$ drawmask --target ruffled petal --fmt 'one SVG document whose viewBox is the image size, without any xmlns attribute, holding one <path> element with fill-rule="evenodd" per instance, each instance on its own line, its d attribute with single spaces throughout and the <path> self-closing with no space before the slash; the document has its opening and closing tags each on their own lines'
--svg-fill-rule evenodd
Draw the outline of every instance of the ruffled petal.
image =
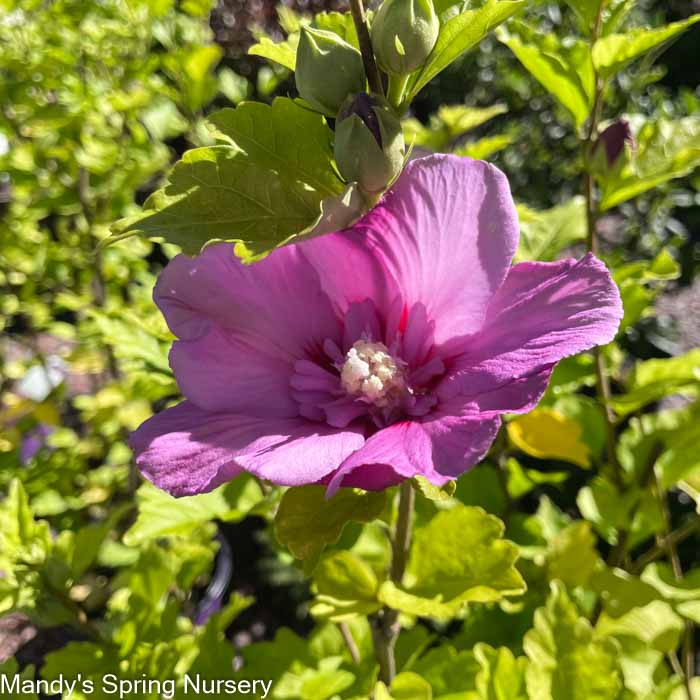
<svg viewBox="0 0 700 700">
<path fill-rule="evenodd" d="M 461 401 L 456 401 L 431 414 L 424 422 L 400 422 L 383 429 L 368 439 L 362 448 L 347 458 L 330 480 L 328 489 L 330 494 L 342 486 L 350 486 L 373 491 L 415 476 L 424 476 L 432 483 L 439 486 L 457 477 L 481 460 L 494 440 L 500 426 L 500 420 L 497 416 L 483 417 L 462 412 Z"/>
<path fill-rule="evenodd" d="M 622 304 L 618 290 L 604 264 L 593 255 L 589 254 L 578 262 L 572 259 L 551 263 L 524 263 L 514 266 L 489 306 L 483 328 L 476 335 L 458 340 L 462 352 L 452 363 L 447 376 L 437 389 L 437 395 L 444 399 L 456 396 L 474 397 L 490 393 L 482 400 L 493 407 L 495 400 L 506 411 L 519 411 L 536 401 L 546 386 L 549 370 L 557 361 L 614 340 L 622 315 Z M 533 398 L 524 402 L 520 391 L 523 387 Z"/>
<path fill-rule="evenodd" d="M 184 496 L 210 491 L 245 470 L 261 478 L 280 485 L 290 486 L 318 482 L 340 466 L 346 457 L 363 445 L 365 439 L 357 429 L 340 430 L 301 419 L 263 419 L 232 414 L 209 413 L 186 401 L 149 419 L 130 437 L 130 445 L 136 456 L 136 462 L 145 477 L 161 488 L 176 496 Z"/>
<path fill-rule="evenodd" d="M 276 250 L 263 260 L 251 266 L 243 265 L 235 256 L 231 244 L 217 244 L 207 248 L 198 257 L 176 256 L 161 274 L 153 295 L 172 331 L 181 340 L 175 343 L 171 356 L 171 363 L 183 394 L 199 406 L 214 411 L 239 412 L 252 415 L 291 416 L 296 415 L 287 385 L 292 374 L 294 361 L 321 353 L 325 339 L 340 340 L 341 326 L 329 300 L 322 290 L 317 272 L 292 246 Z"/>
<path fill-rule="evenodd" d="M 425 305 L 427 317 L 434 321 L 436 342 L 441 343 L 454 336 L 475 332 L 481 326 L 488 303 L 505 278 L 518 242 L 519 230 L 517 215 L 506 178 L 498 169 L 484 162 L 446 155 L 436 155 L 410 162 L 396 184 L 377 206 L 354 226 L 346 230 L 300 243 L 298 247 L 319 272 L 323 288 L 343 312 L 349 304 L 371 298 L 380 309 L 388 310 L 396 298 L 401 298 L 407 310 L 417 303 Z"/>
</svg>

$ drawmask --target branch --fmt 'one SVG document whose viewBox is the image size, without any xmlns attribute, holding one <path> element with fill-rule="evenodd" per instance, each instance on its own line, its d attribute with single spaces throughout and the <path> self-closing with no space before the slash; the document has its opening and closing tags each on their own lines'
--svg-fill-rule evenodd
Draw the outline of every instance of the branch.
<svg viewBox="0 0 700 700">
<path fill-rule="evenodd" d="M 383 96 L 384 92 L 381 76 L 377 66 L 372 46 L 364 9 L 363 0 L 350 0 L 350 6 L 357 34 L 366 74 L 370 90 L 375 94 Z"/>
</svg>

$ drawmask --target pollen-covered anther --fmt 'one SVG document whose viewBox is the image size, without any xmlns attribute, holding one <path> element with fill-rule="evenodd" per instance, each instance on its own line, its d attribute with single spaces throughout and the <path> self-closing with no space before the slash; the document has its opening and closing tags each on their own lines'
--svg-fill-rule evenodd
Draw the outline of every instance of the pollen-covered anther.
<svg viewBox="0 0 700 700">
<path fill-rule="evenodd" d="M 392 403 L 407 390 L 401 362 L 393 357 L 386 346 L 379 342 L 371 342 L 364 340 L 357 340 L 347 353 L 341 369 L 341 384 L 348 393 L 376 406 L 385 407 Z"/>
</svg>

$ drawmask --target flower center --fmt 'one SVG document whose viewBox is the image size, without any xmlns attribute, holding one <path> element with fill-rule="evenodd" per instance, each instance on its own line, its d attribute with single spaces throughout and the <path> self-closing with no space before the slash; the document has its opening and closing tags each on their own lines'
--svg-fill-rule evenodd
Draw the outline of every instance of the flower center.
<svg viewBox="0 0 700 700">
<path fill-rule="evenodd" d="M 348 393 L 365 402 L 380 407 L 386 407 L 395 402 L 397 398 L 404 394 L 406 390 L 402 361 L 393 358 L 388 349 L 383 343 L 358 340 L 347 353 L 344 362 L 340 368 L 342 386 Z"/>
</svg>

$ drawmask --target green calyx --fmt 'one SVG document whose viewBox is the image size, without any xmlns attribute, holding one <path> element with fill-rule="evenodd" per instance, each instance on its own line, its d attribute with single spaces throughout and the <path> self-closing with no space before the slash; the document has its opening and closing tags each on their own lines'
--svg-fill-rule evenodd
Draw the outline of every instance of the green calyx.
<svg viewBox="0 0 700 700">
<path fill-rule="evenodd" d="M 399 174 L 403 166 L 405 155 L 405 145 L 400 120 L 385 99 L 364 93 L 360 93 L 347 100 L 337 117 L 334 153 L 339 172 L 347 182 L 356 182 L 363 191 L 369 194 L 376 194 L 385 189 Z"/>
<path fill-rule="evenodd" d="M 434 8 L 432 0 L 384 0 L 373 21 L 371 31 L 372 45 L 380 68 L 391 74 L 404 75 L 412 72 L 425 62 L 435 45 L 439 34 L 439 20 Z"/>
<path fill-rule="evenodd" d="M 296 85 L 300 95 L 313 109 L 328 116 L 335 116 L 341 106 L 348 96 L 362 91 L 365 87 L 365 76 L 362 57 L 359 51 L 332 32 L 308 27 L 302 27 L 297 53 L 296 76 Z"/>
</svg>

